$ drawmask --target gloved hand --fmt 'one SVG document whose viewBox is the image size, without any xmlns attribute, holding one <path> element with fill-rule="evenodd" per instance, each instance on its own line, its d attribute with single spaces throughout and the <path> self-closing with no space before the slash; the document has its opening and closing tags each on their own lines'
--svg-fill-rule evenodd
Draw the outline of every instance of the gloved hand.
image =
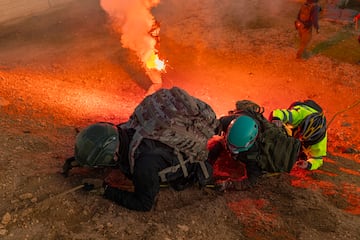
<svg viewBox="0 0 360 240">
<path fill-rule="evenodd" d="M 273 119 L 272 122 L 274 124 L 278 127 L 282 127 L 283 126 L 283 122 L 281 120 L 277 119 Z"/>
<path fill-rule="evenodd" d="M 103 195 L 105 191 L 104 185 L 105 186 L 106 186 L 105 182 L 101 179 L 91 178 L 86 178 L 82 180 L 82 182 L 84 185 L 83 189 L 92 193 L 99 195 Z"/>
<path fill-rule="evenodd" d="M 62 173 L 65 177 L 68 177 L 69 172 L 73 167 L 77 167 L 78 165 L 78 164 L 75 159 L 75 157 L 71 157 L 67 159 L 66 160 L 63 165 L 62 170 L 63 170 Z"/>
<path fill-rule="evenodd" d="M 299 160 L 296 162 L 296 166 L 302 169 L 307 169 L 309 168 L 309 164 L 310 164 L 308 161 L 304 160 Z"/>
<path fill-rule="evenodd" d="M 235 189 L 234 188 L 233 182 L 229 179 L 225 179 L 227 180 L 220 180 L 216 182 L 215 181 L 214 188 L 215 190 L 219 192 L 225 192 L 227 190 Z"/>
<path fill-rule="evenodd" d="M 213 181 L 213 177 L 212 179 L 213 173 L 213 169 L 211 165 L 206 161 L 203 166 L 208 173 L 209 175 L 207 179 L 206 176 L 205 176 L 202 168 L 200 164 L 200 163 L 196 165 L 195 172 L 195 177 L 196 177 L 195 181 L 197 181 L 199 185 L 200 188 L 202 188 L 206 186 L 207 184 L 211 184 Z"/>
</svg>

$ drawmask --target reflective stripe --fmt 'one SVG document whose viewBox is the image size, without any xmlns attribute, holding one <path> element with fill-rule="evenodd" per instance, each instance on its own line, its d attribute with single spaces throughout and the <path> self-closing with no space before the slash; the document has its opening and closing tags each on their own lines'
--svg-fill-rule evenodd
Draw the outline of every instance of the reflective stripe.
<svg viewBox="0 0 360 240">
<path fill-rule="evenodd" d="M 292 124 L 293 122 L 293 116 L 291 111 L 287 111 L 289 112 L 289 121 L 288 122 Z"/>
<path fill-rule="evenodd" d="M 283 122 L 287 122 L 287 116 L 284 110 L 280 110 L 283 114 L 283 119 L 282 120 Z"/>
<path fill-rule="evenodd" d="M 200 161 L 199 163 L 205 178 L 205 179 L 209 179 L 210 176 L 207 169 L 204 161 Z"/>
<path fill-rule="evenodd" d="M 314 110 L 317 112 L 316 110 L 306 105 L 299 105 L 299 107 L 305 108 L 307 110 L 311 112 L 314 112 Z"/>
</svg>

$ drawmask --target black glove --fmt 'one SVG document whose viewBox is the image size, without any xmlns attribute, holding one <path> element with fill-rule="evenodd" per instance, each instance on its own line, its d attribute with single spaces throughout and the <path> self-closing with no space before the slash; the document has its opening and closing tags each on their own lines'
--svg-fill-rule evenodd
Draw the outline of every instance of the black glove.
<svg viewBox="0 0 360 240">
<path fill-rule="evenodd" d="M 299 160 L 296 162 L 296 166 L 302 169 L 305 169 L 310 170 L 312 166 L 311 162 L 304 160 Z"/>
<path fill-rule="evenodd" d="M 217 181 L 214 185 L 214 189 L 219 192 L 224 192 L 228 190 L 234 190 L 234 186 L 233 182 L 229 179 L 225 180 Z"/>
<path fill-rule="evenodd" d="M 228 180 L 223 180 L 215 183 L 215 190 L 222 192 L 234 190 L 237 191 L 242 191 L 250 189 L 252 186 L 252 185 L 248 179 L 239 180 L 235 180 L 227 179 Z"/>
<path fill-rule="evenodd" d="M 97 195 L 103 195 L 107 186 L 107 185 L 102 179 L 90 178 L 85 178 L 87 179 L 83 179 L 82 182 L 84 185 L 83 189 L 86 191 L 93 193 Z"/>
<path fill-rule="evenodd" d="M 75 157 L 71 157 L 67 159 L 66 160 L 62 168 L 62 174 L 66 177 L 68 177 L 69 171 L 74 167 L 78 167 L 79 165 L 77 161 L 76 163 Z"/>
</svg>

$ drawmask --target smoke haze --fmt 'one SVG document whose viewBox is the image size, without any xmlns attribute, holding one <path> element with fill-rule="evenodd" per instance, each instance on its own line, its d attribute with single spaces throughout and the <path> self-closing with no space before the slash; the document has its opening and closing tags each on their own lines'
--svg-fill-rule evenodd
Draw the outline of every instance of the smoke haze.
<svg viewBox="0 0 360 240">
<path fill-rule="evenodd" d="M 114 29 L 117 33 L 121 34 L 121 43 L 124 48 L 128 48 L 136 52 L 136 53 L 145 65 L 146 61 L 150 58 L 155 51 L 156 40 L 149 35 L 149 31 L 154 23 L 155 20 L 150 11 L 155 6 L 161 1 L 159 0 L 101 0 L 100 5 L 106 11 L 110 18 Z"/>
</svg>

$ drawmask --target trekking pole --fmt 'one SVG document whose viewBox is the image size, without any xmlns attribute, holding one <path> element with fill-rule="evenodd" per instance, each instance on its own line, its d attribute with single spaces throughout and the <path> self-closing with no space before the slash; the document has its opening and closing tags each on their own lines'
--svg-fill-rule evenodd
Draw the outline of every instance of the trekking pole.
<svg viewBox="0 0 360 240">
<path fill-rule="evenodd" d="M 57 198 L 68 194 L 76 191 L 79 189 L 83 188 L 84 186 L 84 184 L 80 184 L 82 185 L 79 185 L 63 192 L 58 194 L 54 196 L 49 196 L 51 197 L 46 198 L 39 202 L 37 203 L 40 203 L 48 199 Z"/>
<path fill-rule="evenodd" d="M 31 206 L 23 206 L 13 207 L 9 209 L 6 211 L 5 209 L 1 209 L 1 212 L 3 212 L 3 211 L 11 213 L 18 212 L 19 215 L 25 216 L 31 212 L 34 207 L 38 206 L 50 199 L 55 199 L 61 197 L 65 195 L 76 191 L 84 187 L 84 184 L 82 184 L 65 191 L 54 196 L 50 196 L 43 199 L 30 205 Z M 30 209 L 31 211 L 29 211 Z M 0 213 L 2 214 L 4 213 Z"/>
<path fill-rule="evenodd" d="M 47 201 L 48 200 L 62 197 L 63 196 L 76 191 L 84 187 L 84 184 L 80 184 L 82 185 L 79 185 L 70 189 L 60 193 L 56 195 L 47 197 L 38 202 L 34 203 L 34 207 L 35 206 L 39 205 Z"/>
<path fill-rule="evenodd" d="M 39 201 L 34 203 L 30 206 L 26 206 L 14 207 L 8 210 L 7 212 L 13 212 L 18 210 L 19 211 L 24 211 L 28 209 L 30 208 L 28 207 L 34 207 L 39 205 L 45 202 L 50 199 L 53 199 L 61 197 L 68 194 L 76 191 L 84 187 L 84 184 L 80 184 L 82 185 L 79 185 L 63 192 L 56 195 L 47 197 Z M 5 209 L 1 209 L 3 213 L 3 211 Z"/>
<path fill-rule="evenodd" d="M 207 184 L 203 187 L 208 188 L 214 188 L 217 187 L 213 184 Z M 161 183 L 160 188 L 168 188 L 171 187 L 167 184 L 162 184 Z"/>
<path fill-rule="evenodd" d="M 337 115 L 338 115 L 346 111 L 350 110 L 350 109 L 355 107 L 356 106 L 360 103 L 360 99 L 358 100 L 352 104 L 350 105 L 346 108 L 335 113 L 334 115 L 327 125 L 327 129 L 328 129 L 330 125 Z"/>
</svg>

